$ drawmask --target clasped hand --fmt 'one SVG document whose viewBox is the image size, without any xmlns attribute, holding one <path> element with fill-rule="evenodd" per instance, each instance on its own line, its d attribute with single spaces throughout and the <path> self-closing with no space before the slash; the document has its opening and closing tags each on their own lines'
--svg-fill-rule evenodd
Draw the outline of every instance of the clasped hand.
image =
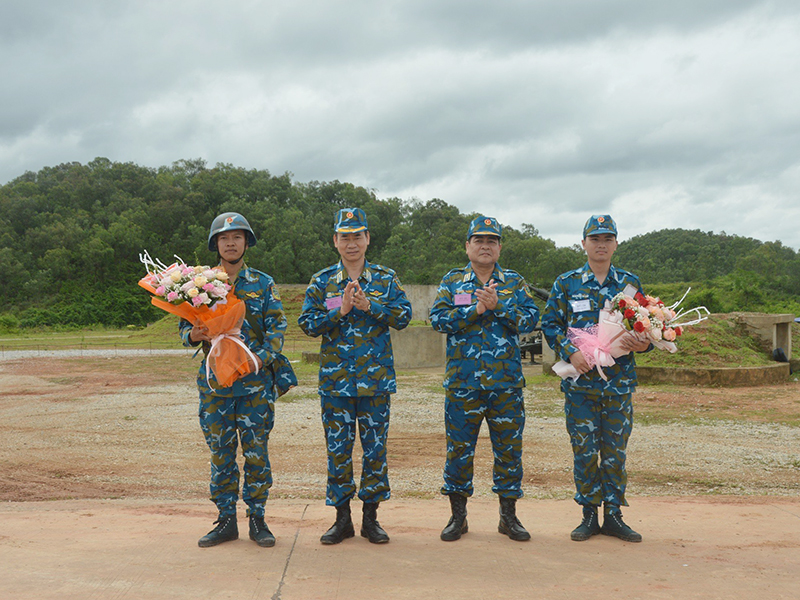
<svg viewBox="0 0 800 600">
<path fill-rule="evenodd" d="M 357 281 L 350 281 L 346 286 L 342 298 L 341 314 L 344 316 L 349 313 L 354 307 L 362 311 L 368 311 L 370 307 L 370 300 L 369 300 Z"/>
<path fill-rule="evenodd" d="M 475 294 L 478 300 L 476 308 L 478 315 L 482 314 L 488 310 L 494 310 L 498 304 L 497 283 L 490 279 L 489 282 L 482 288 L 476 289 Z"/>
</svg>

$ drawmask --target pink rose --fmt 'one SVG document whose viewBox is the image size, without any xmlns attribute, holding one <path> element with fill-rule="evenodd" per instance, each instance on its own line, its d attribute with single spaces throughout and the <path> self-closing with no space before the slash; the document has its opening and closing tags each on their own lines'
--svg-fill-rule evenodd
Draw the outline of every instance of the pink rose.
<svg viewBox="0 0 800 600">
<path fill-rule="evenodd" d="M 663 335 L 663 339 L 667 341 L 671 342 L 675 340 L 677 336 L 675 332 L 672 328 L 668 328 L 664 330 Z"/>
<path fill-rule="evenodd" d="M 201 304 L 206 304 L 210 303 L 210 299 L 208 294 L 204 292 L 205 293 L 201 293 L 196 296 L 197 299 L 200 299 Z"/>
<path fill-rule="evenodd" d="M 156 288 L 156 294 L 160 296 L 164 296 L 166 291 L 165 287 L 163 286 L 158 286 L 160 287 Z"/>
<path fill-rule="evenodd" d="M 172 291 L 167 294 L 167 299 L 169 302 L 173 302 L 177 300 L 178 300 L 179 296 L 178 292 Z"/>
<path fill-rule="evenodd" d="M 209 295 L 214 298 L 223 298 L 227 295 L 228 291 L 226 286 L 220 285 L 214 285 L 212 290 L 209 291 Z"/>
<path fill-rule="evenodd" d="M 193 298 L 192 298 L 191 302 L 194 307 L 198 307 L 202 304 L 203 304 L 201 297 L 201 295 L 198 295 Z"/>
</svg>

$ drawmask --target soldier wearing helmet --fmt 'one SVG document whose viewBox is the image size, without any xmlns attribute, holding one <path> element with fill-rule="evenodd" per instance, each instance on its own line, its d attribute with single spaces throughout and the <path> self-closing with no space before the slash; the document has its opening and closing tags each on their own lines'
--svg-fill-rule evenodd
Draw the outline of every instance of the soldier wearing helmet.
<svg viewBox="0 0 800 600">
<path fill-rule="evenodd" d="M 390 498 L 386 449 L 389 420 L 390 395 L 396 391 L 395 375 L 389 328 L 404 329 L 411 319 L 411 306 L 395 274 L 391 269 L 366 261 L 365 255 L 370 239 L 365 212 L 358 208 L 344 208 L 336 214 L 333 242 L 342 260 L 313 275 L 307 290 L 298 325 L 311 337 L 321 336 L 319 384 L 323 424 L 326 436 L 328 477 L 326 503 L 336 508 L 336 522 L 321 538 L 322 544 L 336 544 L 355 535 L 349 503 L 357 491 L 353 477 L 352 452 L 357 428 L 360 436 L 363 455 L 359 496 L 363 503 L 361 535 L 373 543 L 389 543 L 389 537 L 377 521 L 378 504 Z"/>
<path fill-rule="evenodd" d="M 468 230 L 465 248 L 469 263 L 464 267 L 451 270 L 441 281 L 430 314 L 432 328 L 446 334 L 445 415 L 447 450 L 441 493 L 449 497 L 452 515 L 439 537 L 444 541 L 455 541 L 468 531 L 466 504 L 473 491 L 473 458 L 482 421 L 486 420 L 494 453 L 493 490 L 499 497 L 500 509 L 499 532 L 516 541 L 529 541 L 530 536 L 516 516 L 516 500 L 522 496 L 522 438 L 525 421 L 523 394 L 525 382 L 522 372 L 518 335 L 532 332 L 538 320 L 538 310 L 525 280 L 515 271 L 501 268 L 498 262 L 501 250 L 502 228 L 495 218 L 480 216 L 472 221 Z"/>
<path fill-rule="evenodd" d="M 212 223 L 208 238 L 208 249 L 217 253 L 220 265 L 227 273 L 235 295 L 246 304 L 247 314 L 241 328 L 241 337 L 256 358 L 260 370 L 243 376 L 228 387 L 218 387 L 213 376 L 207 381 L 204 358 L 197 377 L 200 402 L 199 413 L 200 425 L 211 453 L 211 472 L 210 495 L 219 512 L 215 528 L 199 540 L 199 546 L 208 547 L 238 538 L 236 507 L 239 494 L 239 469 L 236 461 L 237 439 L 241 440 L 244 463 L 244 480 L 241 497 L 247 506 L 250 538 L 263 548 L 275 545 L 275 539 L 265 522 L 265 504 L 273 480 L 268 453 L 268 439 L 274 422 L 275 382 L 274 366 L 285 361 L 281 353 L 286 322 L 279 294 L 271 276 L 247 266 L 244 261 L 245 251 L 258 242 L 249 222 L 240 214 L 231 212 L 218 215 Z M 210 340 L 206 329 L 181 320 L 180 328 L 182 340 L 186 346 L 202 345 L 206 353 Z"/>
<path fill-rule="evenodd" d="M 638 277 L 613 265 L 611 261 L 617 246 L 617 226 L 611 215 L 592 215 L 584 226 L 582 244 L 587 256 L 587 263 L 580 268 L 562 274 L 555 281 L 543 314 L 542 329 L 548 344 L 560 359 L 571 363 L 581 375 L 576 380 L 564 379 L 560 388 L 565 394 L 566 427 L 572 444 L 574 459 L 573 472 L 576 489 L 574 499 L 582 508 L 582 523 L 570 533 L 572 541 L 585 541 L 597 534 L 613 536 L 629 542 L 640 542 L 643 537 L 622 520 L 621 506 L 628 506 L 625 496 L 627 477 L 625 465 L 627 444 L 632 428 L 632 395 L 637 384 L 634 353 L 648 350 L 650 343 L 630 337 L 623 340 L 629 353 L 616 359 L 616 365 L 604 368 L 606 379 L 590 367 L 583 354 L 570 340 L 568 333 L 569 328 L 586 328 L 597 324 L 600 310 L 620 292 L 633 296 L 643 291 Z M 598 508 L 604 504 L 603 525 L 598 522 Z"/>
</svg>

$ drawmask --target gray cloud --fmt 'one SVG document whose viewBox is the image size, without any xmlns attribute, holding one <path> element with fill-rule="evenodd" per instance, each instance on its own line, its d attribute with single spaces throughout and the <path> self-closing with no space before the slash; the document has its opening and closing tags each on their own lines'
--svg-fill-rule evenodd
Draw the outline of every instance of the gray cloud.
<svg viewBox="0 0 800 600">
<path fill-rule="evenodd" d="M 466 211 L 486 211 L 514 226 L 529 222 L 560 244 L 574 244 L 588 213 L 614 211 L 624 237 L 666 227 L 700 228 L 781 241 L 800 248 L 800 234 L 791 224 L 800 218 L 800 109 L 796 78 L 800 65 L 800 7 L 789 1 L 677 0 L 671 3 L 577 0 L 480 3 L 434 0 L 397 3 L 298 1 L 292 2 L 59 2 L 44 0 L 0 6 L 0 182 L 47 165 L 99 156 L 156 166 L 191 157 L 294 174 L 300 181 L 340 179 L 376 189 L 380 196 L 444 200 Z"/>
</svg>

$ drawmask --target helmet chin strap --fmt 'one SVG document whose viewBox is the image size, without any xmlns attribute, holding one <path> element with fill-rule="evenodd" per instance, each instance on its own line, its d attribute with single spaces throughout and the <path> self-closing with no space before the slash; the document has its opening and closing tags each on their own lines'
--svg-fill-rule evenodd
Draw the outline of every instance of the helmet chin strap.
<svg viewBox="0 0 800 600">
<path fill-rule="evenodd" d="M 245 247 L 245 249 L 242 253 L 239 258 L 234 261 L 224 261 L 231 265 L 236 266 L 243 262 L 243 259 L 247 249 Z M 218 250 L 218 259 L 221 263 L 224 260 Z"/>
</svg>

